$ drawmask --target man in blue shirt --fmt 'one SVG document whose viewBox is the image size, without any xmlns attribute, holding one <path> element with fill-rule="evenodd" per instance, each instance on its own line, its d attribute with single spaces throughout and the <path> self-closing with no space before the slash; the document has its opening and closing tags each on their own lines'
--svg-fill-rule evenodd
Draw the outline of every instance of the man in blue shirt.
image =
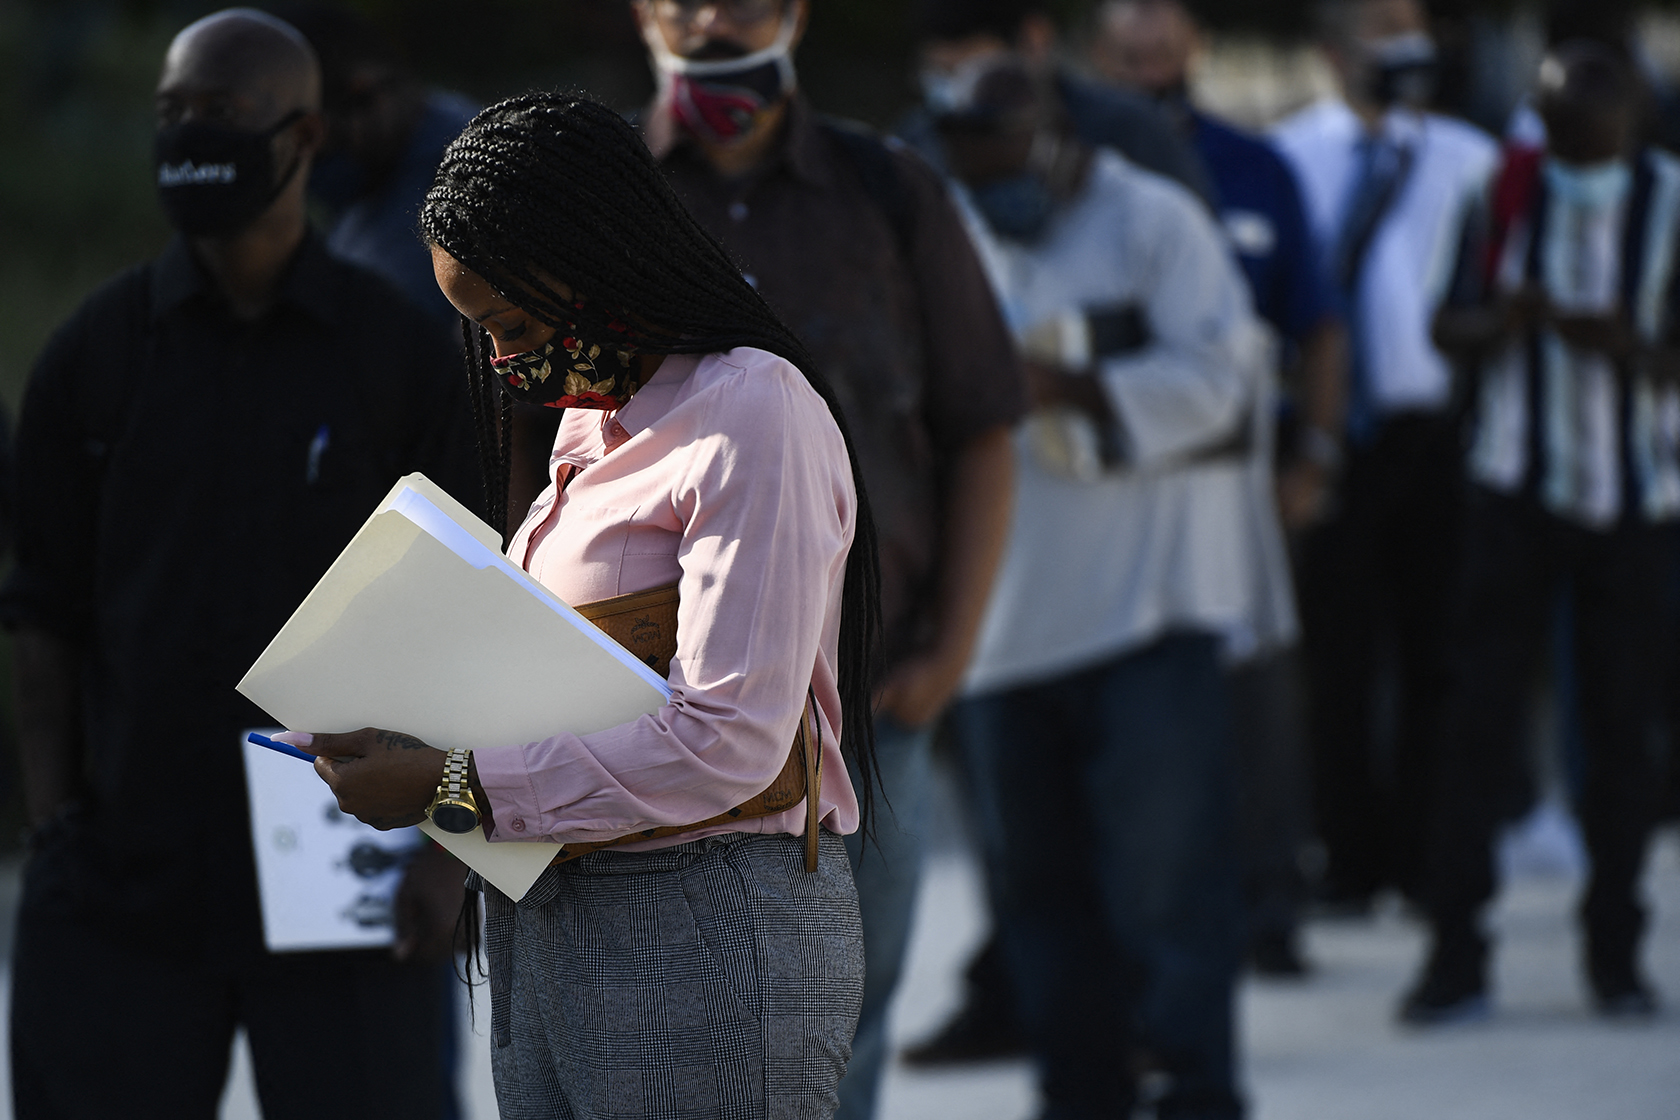
<svg viewBox="0 0 1680 1120">
<path fill-rule="evenodd" d="M 1194 108 L 1188 96 L 1188 69 L 1199 39 L 1195 17 L 1182 0 L 1110 0 L 1102 9 L 1092 60 L 1103 77 L 1153 96 L 1175 121 L 1204 164 L 1221 226 L 1250 286 L 1256 310 L 1274 329 L 1290 391 L 1277 485 L 1280 512 L 1287 528 L 1298 531 L 1317 519 L 1339 463 L 1346 341 L 1292 171 L 1273 147 Z M 1301 892 L 1296 857 L 1305 819 L 1294 642 L 1244 659 L 1231 676 L 1243 765 L 1242 804 L 1250 963 L 1263 974 L 1299 975 L 1305 968 L 1295 941 Z"/>
</svg>

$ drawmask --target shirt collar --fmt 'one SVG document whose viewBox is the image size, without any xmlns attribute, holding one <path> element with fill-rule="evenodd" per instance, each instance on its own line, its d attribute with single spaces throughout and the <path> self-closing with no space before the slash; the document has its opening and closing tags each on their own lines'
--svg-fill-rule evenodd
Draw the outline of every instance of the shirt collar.
<svg viewBox="0 0 1680 1120">
<path fill-rule="evenodd" d="M 340 267 L 328 254 L 319 235 L 311 228 L 290 263 L 281 284 L 277 302 L 289 303 L 326 325 L 339 325 L 345 312 Z M 208 277 L 194 256 L 185 237 L 177 233 L 156 261 L 152 278 L 152 316 L 154 321 L 160 320 L 188 301 L 198 298 L 208 298 L 220 302 Z"/>
<path fill-rule="evenodd" d="M 635 393 L 613 417 L 631 438 L 640 433 L 668 412 L 678 392 L 699 364 L 699 356 L 691 354 L 674 354 L 666 356 L 652 378 Z"/>
<path fill-rule="evenodd" d="M 784 166 L 797 178 L 817 187 L 828 187 L 834 184 L 834 167 L 828 148 L 823 142 L 815 111 L 801 93 L 796 92 L 790 100 L 783 127 L 783 134 L 771 152 L 768 164 L 759 177 L 765 177 Z M 685 134 L 672 113 L 668 103 L 660 99 L 645 114 L 644 138 L 654 157 L 662 164 L 681 152 L 703 160 L 697 145 Z"/>
</svg>

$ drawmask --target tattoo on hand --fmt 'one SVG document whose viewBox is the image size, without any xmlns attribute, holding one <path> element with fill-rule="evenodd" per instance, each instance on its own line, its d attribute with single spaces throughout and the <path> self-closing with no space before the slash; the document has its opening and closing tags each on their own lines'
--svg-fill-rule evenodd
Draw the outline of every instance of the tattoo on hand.
<svg viewBox="0 0 1680 1120">
<path fill-rule="evenodd" d="M 414 736 L 398 732 L 381 730 L 376 733 L 376 740 L 385 746 L 388 750 L 393 749 L 415 750 L 429 749 L 428 745 Z"/>
</svg>

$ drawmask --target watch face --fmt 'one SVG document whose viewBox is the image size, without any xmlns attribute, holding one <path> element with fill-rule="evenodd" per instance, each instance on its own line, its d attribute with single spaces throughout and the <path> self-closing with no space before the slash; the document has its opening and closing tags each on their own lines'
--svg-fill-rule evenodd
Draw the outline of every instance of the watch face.
<svg viewBox="0 0 1680 1120">
<path fill-rule="evenodd" d="M 436 806 L 431 812 L 431 820 L 439 829 L 452 834 L 466 834 L 478 826 L 479 822 L 478 814 L 471 809 L 457 803 L 444 803 Z"/>
</svg>

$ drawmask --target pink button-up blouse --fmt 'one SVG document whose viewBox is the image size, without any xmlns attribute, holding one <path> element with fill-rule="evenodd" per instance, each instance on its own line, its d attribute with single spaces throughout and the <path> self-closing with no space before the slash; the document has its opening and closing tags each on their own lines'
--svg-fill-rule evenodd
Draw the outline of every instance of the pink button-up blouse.
<svg viewBox="0 0 1680 1120">
<path fill-rule="evenodd" d="M 603 840 L 643 829 L 703 821 L 768 788 L 786 761 L 808 691 L 817 699 L 823 746 L 820 820 L 831 832 L 850 833 L 858 824 L 857 802 L 838 748 L 840 720 L 836 657 L 843 582 L 857 503 L 846 448 L 827 407 L 793 365 L 765 351 L 743 347 L 723 354 L 672 356 L 620 411 L 569 409 L 560 427 L 550 465 L 551 481 L 508 546 L 508 557 L 567 602 L 581 604 L 679 582 L 678 642 L 670 673 L 671 701 L 657 712 L 606 731 L 474 751 L 477 772 L 494 814 L 492 841 L 548 839 L 558 843 Z M 804 834 L 804 802 L 785 813 L 623 846 L 626 851 L 658 848 L 725 831 Z"/>
</svg>

